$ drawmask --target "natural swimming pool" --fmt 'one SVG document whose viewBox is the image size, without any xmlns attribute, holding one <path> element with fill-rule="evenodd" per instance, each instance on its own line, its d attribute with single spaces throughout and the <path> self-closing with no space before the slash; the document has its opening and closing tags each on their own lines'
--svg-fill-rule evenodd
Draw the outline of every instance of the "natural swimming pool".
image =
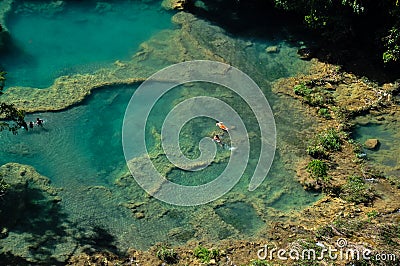
<svg viewBox="0 0 400 266">
<path fill-rule="evenodd" d="M 95 229 L 112 236 L 109 241 L 121 251 L 132 246 L 136 248 L 146 248 L 158 242 L 167 242 L 171 244 L 182 244 L 191 239 L 214 241 L 227 238 L 253 237 L 270 219 L 278 219 L 274 212 L 297 210 L 303 208 L 317 199 L 313 193 L 306 192 L 295 180 L 295 173 L 292 167 L 297 154 L 287 154 L 289 145 L 303 146 L 301 131 L 313 125 L 310 121 L 306 121 L 293 105 L 290 110 L 287 106 L 295 103 L 289 99 L 271 94 L 267 84 L 263 88 L 275 112 L 278 134 L 278 150 L 271 170 L 263 184 L 255 192 L 248 192 L 247 187 L 252 169 L 256 163 L 259 143 L 256 139 L 259 135 L 248 107 L 243 106 L 241 101 L 229 96 L 230 104 L 243 108 L 242 112 L 250 128 L 254 126 L 253 150 L 251 154 L 249 168 L 242 179 L 231 192 L 217 202 L 199 207 L 176 207 L 165 204 L 150 197 L 131 179 L 125 176 L 127 169 L 122 150 L 121 135 L 122 122 L 126 106 L 137 85 L 101 87 L 84 101 L 64 111 L 31 114 L 26 117 L 29 122 L 37 117 L 45 119 L 44 129 L 37 127 L 28 132 L 22 131 L 16 136 L 3 132 L 1 136 L 0 164 L 12 161 L 34 166 L 38 172 L 50 178 L 54 186 L 62 188 L 59 193 L 63 201 L 59 203 L 64 214 L 63 218 L 88 234 Z M 73 74 L 76 68 L 80 71 L 87 70 L 81 63 L 96 66 L 122 59 L 137 47 L 138 43 L 131 43 L 129 38 L 123 39 L 124 48 L 110 41 L 107 47 L 120 54 L 114 54 L 107 59 L 96 57 L 97 52 L 91 55 L 87 62 L 79 60 L 82 51 L 75 47 L 72 51 L 79 50 L 73 57 L 78 61 L 70 63 L 75 67 L 66 69 L 62 74 Z M 179 88 L 161 99 L 148 123 L 156 125 L 170 109 L 182 99 L 201 94 L 213 95 L 210 91 L 203 88 Z M 32 76 L 19 84 L 19 77 L 25 75 L 17 74 L 13 77 L 14 70 L 9 70 L 10 84 L 46 87 L 60 72 L 49 74 L 47 67 L 28 66 L 15 70 L 27 73 L 33 68 Z M 190 121 L 183 130 L 192 134 L 182 134 L 182 141 L 196 156 L 198 140 L 215 129 L 214 121 L 200 120 Z M 174 169 L 169 174 L 170 179 L 182 184 L 195 184 L 208 181 L 224 167 L 224 162 L 213 165 L 204 172 L 190 172 Z M 145 31 L 143 39 L 148 38 L 146 34 L 160 30 L 159 25 L 170 27 L 169 23 L 157 22 L 155 26 L 145 22 L 149 15 L 159 18 L 160 12 L 170 18 L 168 14 L 160 11 L 158 6 L 149 4 L 143 10 L 143 19 L 137 19 L 137 27 L 154 27 Z M 267 67 L 275 79 L 289 74 L 276 67 L 286 62 L 279 62 L 280 54 L 269 57 L 261 50 L 260 55 L 262 62 L 271 62 Z M 105 18 L 113 21 L 111 15 L 96 12 L 88 18 Z M 82 12 L 79 6 L 77 10 L 66 11 L 64 20 L 68 20 L 71 12 Z M 25 17 L 32 24 L 41 22 L 36 22 L 35 15 Z M 107 35 L 113 32 L 113 28 L 105 27 L 102 34 Z M 50 38 L 59 45 L 65 42 L 63 38 Z M 10 233 L 9 238 L 25 234 L 19 231 Z M 74 239 L 68 237 L 64 246 L 74 243 Z M 149 147 L 155 144 L 149 135 Z M 22 245 L 15 253 L 29 247 Z M 61 248 L 55 250 L 54 254 L 63 252 Z M 54 59 L 49 58 L 43 64 L 48 64 Z M 127 8 L 117 4 L 112 8 Z M 78 36 L 79 41 L 84 40 L 86 36 Z M 43 60 L 40 53 L 35 60 Z M 63 16 L 64 12 L 60 12 L 57 19 Z M 221 95 L 227 96 L 226 92 L 220 91 Z M 119 14 L 121 22 L 126 20 Z M 161 167 L 164 160 L 160 160 Z"/>
<path fill-rule="evenodd" d="M 7 25 L 9 29 L 13 46 L 8 52 L 2 55 L 1 64 L 8 73 L 7 78 L 7 86 L 26 86 L 42 88 L 49 87 L 58 76 L 89 72 L 108 65 L 117 60 L 125 60 L 130 58 L 136 51 L 140 43 L 148 39 L 155 33 L 163 29 L 172 28 L 171 18 L 172 14 L 164 10 L 156 3 L 149 5 L 139 1 L 133 2 L 126 0 L 115 4 L 93 1 L 67 1 L 58 6 L 45 5 L 41 2 L 34 2 L 16 1 L 13 9 L 7 17 Z"/>
</svg>

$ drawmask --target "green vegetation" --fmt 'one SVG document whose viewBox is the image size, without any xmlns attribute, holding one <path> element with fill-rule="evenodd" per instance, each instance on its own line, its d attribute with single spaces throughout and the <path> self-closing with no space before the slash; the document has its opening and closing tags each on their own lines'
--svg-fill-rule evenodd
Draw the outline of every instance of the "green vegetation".
<svg viewBox="0 0 400 266">
<path fill-rule="evenodd" d="M 326 163 L 324 161 L 317 159 L 313 159 L 313 160 L 309 162 L 306 168 L 307 170 L 313 178 L 317 180 L 317 183 L 323 184 L 327 184 L 330 180 L 330 178 L 327 174 L 328 167 Z"/>
<path fill-rule="evenodd" d="M 335 45 L 339 45 L 354 40 L 359 41 L 363 39 L 365 45 L 373 46 L 374 50 L 381 54 L 384 63 L 395 62 L 400 62 L 400 1 L 394 0 L 372 1 L 350 0 L 335 1 L 317 0 L 310 1 L 304 0 L 274 0 L 275 6 L 281 9 L 297 13 L 304 18 L 304 23 L 310 28 L 322 35 L 326 41 Z M 366 40 L 369 44 L 365 44 Z"/>
<path fill-rule="evenodd" d="M 386 245 L 387 244 L 393 246 L 398 246 L 400 243 L 400 223 L 397 224 L 387 225 L 385 225 L 380 227 L 379 232 L 380 237 Z"/>
<path fill-rule="evenodd" d="M 317 135 L 312 141 L 311 145 L 309 145 L 307 149 L 307 153 L 314 158 L 327 158 L 330 151 L 331 152 L 336 151 L 340 151 L 341 149 L 341 140 L 339 135 L 337 131 L 336 130 L 331 128 Z"/>
<path fill-rule="evenodd" d="M 294 86 L 293 90 L 296 95 L 303 96 L 308 96 L 313 92 L 312 89 L 308 88 L 305 84 L 299 84 L 295 86 Z"/>
<path fill-rule="evenodd" d="M 331 238 L 335 236 L 334 230 L 333 230 L 332 226 L 328 225 L 320 227 L 316 230 L 316 238 L 320 240 L 326 238 Z"/>
<path fill-rule="evenodd" d="M 219 250 L 217 249 L 212 249 L 210 250 L 200 245 L 201 246 L 196 247 L 193 252 L 194 256 L 199 259 L 203 263 L 209 263 L 211 259 L 216 259 L 219 255 Z"/>
<path fill-rule="evenodd" d="M 317 179 L 323 178 L 327 176 L 327 170 L 328 168 L 325 162 L 318 159 L 314 159 L 308 163 L 307 168 L 308 172 L 314 177 Z"/>
<path fill-rule="evenodd" d="M 320 108 L 317 113 L 318 113 L 318 115 L 322 117 L 327 119 L 331 119 L 332 118 L 330 113 L 329 110 L 330 109 L 324 108 Z"/>
<path fill-rule="evenodd" d="M 322 133 L 317 136 L 318 143 L 321 144 L 324 149 L 328 151 L 339 151 L 341 148 L 341 141 L 338 132 L 334 129 L 331 128 Z"/>
<path fill-rule="evenodd" d="M 339 234 L 343 235 L 345 237 L 350 237 L 357 233 L 358 232 L 364 229 L 366 223 L 367 222 L 356 219 L 351 220 L 353 219 L 346 218 L 346 219 L 339 217 L 333 222 L 333 226 Z"/>
<path fill-rule="evenodd" d="M 327 91 L 318 87 L 312 87 L 316 85 L 314 84 L 306 84 L 302 83 L 295 86 L 294 85 L 293 91 L 295 94 L 303 97 L 303 101 L 311 106 L 317 106 L 322 107 L 327 105 L 328 104 L 333 103 L 333 99 L 330 92 Z"/>
<path fill-rule="evenodd" d="M 0 102 L 0 131 L 7 129 L 15 134 L 16 134 L 18 129 L 23 125 L 24 121 L 25 113 L 23 110 L 19 110 L 12 104 L 4 103 Z M 6 72 L 1 71 L 0 74 L 0 94 L 1 96 L 5 83 L 5 78 Z"/>
<path fill-rule="evenodd" d="M 376 218 L 379 214 L 380 213 L 375 210 L 374 210 L 372 211 L 371 211 L 367 213 L 368 220 L 370 223 L 372 219 Z"/>
<path fill-rule="evenodd" d="M 364 203 L 368 203 L 372 201 L 376 196 L 376 195 L 373 189 L 370 185 L 366 184 L 363 178 L 359 176 L 353 175 L 354 176 L 349 176 L 347 182 L 342 188 L 342 192 L 340 193 L 340 197 L 347 201 L 356 203 L 357 204 Z"/>
<path fill-rule="evenodd" d="M 389 30 L 389 34 L 385 37 L 383 39 L 386 50 L 383 54 L 383 61 L 386 63 L 399 61 L 400 57 L 400 29 L 397 27 L 393 27 Z"/>
<path fill-rule="evenodd" d="M 176 263 L 178 260 L 178 255 L 174 249 L 172 249 L 164 247 L 160 247 L 157 252 L 156 254 L 157 258 L 167 263 Z"/>
<path fill-rule="evenodd" d="M 0 175 L 0 197 L 4 195 L 5 194 L 7 189 L 9 186 L 8 184 L 4 182 L 3 178 Z"/>
<path fill-rule="evenodd" d="M 271 265 L 265 260 L 262 260 L 256 259 L 258 260 L 254 260 L 248 265 L 251 266 L 267 266 Z"/>
</svg>

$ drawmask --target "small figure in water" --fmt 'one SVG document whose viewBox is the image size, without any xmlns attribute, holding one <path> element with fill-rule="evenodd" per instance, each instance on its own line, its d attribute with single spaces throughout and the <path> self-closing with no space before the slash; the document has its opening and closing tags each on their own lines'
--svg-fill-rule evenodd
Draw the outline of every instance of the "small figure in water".
<svg viewBox="0 0 400 266">
<path fill-rule="evenodd" d="M 43 120 L 38 118 L 37 117 L 36 123 L 37 125 L 43 127 Z"/>
<path fill-rule="evenodd" d="M 27 123 L 23 120 L 21 123 L 21 127 L 25 129 L 27 131 L 28 131 L 28 127 Z"/>
<path fill-rule="evenodd" d="M 213 140 L 214 141 L 219 144 L 221 145 L 222 148 L 224 146 L 219 136 L 220 135 L 214 135 Z"/>
<path fill-rule="evenodd" d="M 223 122 L 217 121 L 216 126 L 217 126 L 221 129 L 226 132 L 228 131 L 228 129 L 224 124 Z"/>
<path fill-rule="evenodd" d="M 31 120 L 29 123 L 29 128 L 33 129 L 34 125 L 34 124 Z"/>
</svg>

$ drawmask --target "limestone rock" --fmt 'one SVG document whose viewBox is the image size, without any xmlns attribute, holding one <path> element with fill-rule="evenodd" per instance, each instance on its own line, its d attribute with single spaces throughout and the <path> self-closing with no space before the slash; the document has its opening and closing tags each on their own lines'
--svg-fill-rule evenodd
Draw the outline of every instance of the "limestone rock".
<svg viewBox="0 0 400 266">
<path fill-rule="evenodd" d="M 163 0 L 162 4 L 161 4 L 163 8 L 167 9 L 168 10 L 183 10 L 186 3 L 186 0 Z"/>
<path fill-rule="evenodd" d="M 366 140 L 364 144 L 367 149 L 373 150 L 378 148 L 379 144 L 379 140 L 377 139 L 369 139 L 367 140 Z"/>
<path fill-rule="evenodd" d="M 139 212 L 135 213 L 135 218 L 137 219 L 141 219 L 145 218 L 145 214 L 142 212 Z"/>
<path fill-rule="evenodd" d="M 269 46 L 264 50 L 268 53 L 279 53 L 279 47 L 277 46 Z"/>
<path fill-rule="evenodd" d="M 313 56 L 313 51 L 309 48 L 302 48 L 298 50 L 297 53 L 300 59 L 305 60 L 310 60 Z"/>
</svg>

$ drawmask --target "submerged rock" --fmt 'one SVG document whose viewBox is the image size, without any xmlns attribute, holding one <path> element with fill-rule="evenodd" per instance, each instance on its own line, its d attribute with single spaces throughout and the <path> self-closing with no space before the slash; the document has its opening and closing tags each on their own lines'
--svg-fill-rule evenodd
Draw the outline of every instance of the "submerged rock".
<svg viewBox="0 0 400 266">
<path fill-rule="evenodd" d="M 264 50 L 268 53 L 279 53 L 279 47 L 277 46 L 269 46 Z"/>
<path fill-rule="evenodd" d="M 364 144 L 367 149 L 374 150 L 378 148 L 380 143 L 378 139 L 370 139 L 366 140 Z"/>
<path fill-rule="evenodd" d="M 308 48 L 302 48 L 298 50 L 297 53 L 300 59 L 306 60 L 310 60 L 313 56 L 313 52 L 312 49 Z"/>
<path fill-rule="evenodd" d="M 185 6 L 187 1 L 185 0 L 163 0 L 162 4 L 161 4 L 163 8 L 167 9 L 168 10 L 183 10 Z"/>
</svg>

